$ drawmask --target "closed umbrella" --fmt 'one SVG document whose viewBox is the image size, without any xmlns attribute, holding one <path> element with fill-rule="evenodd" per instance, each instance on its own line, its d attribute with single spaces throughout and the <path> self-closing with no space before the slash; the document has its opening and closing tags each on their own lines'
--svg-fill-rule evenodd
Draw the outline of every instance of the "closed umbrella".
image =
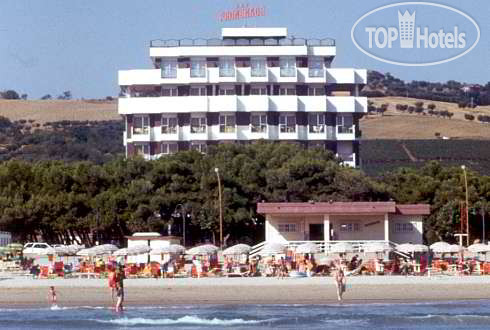
<svg viewBox="0 0 490 330">
<path fill-rule="evenodd" d="M 223 255 L 242 255 L 247 254 L 250 252 L 251 248 L 252 247 L 246 244 L 238 244 L 228 248 L 223 251 Z"/>
<path fill-rule="evenodd" d="M 218 250 L 219 249 L 215 246 L 211 244 L 204 244 L 206 245 L 197 246 L 186 251 L 186 254 L 193 255 L 208 255 L 216 253 Z"/>
<path fill-rule="evenodd" d="M 259 253 L 261 255 L 270 255 L 281 254 L 285 253 L 286 247 L 284 244 L 280 243 L 273 242 L 271 243 L 267 243 L 262 249 Z"/>
<path fill-rule="evenodd" d="M 330 252 L 335 253 L 347 253 L 354 252 L 354 248 L 352 245 L 352 244 L 345 242 L 341 242 L 335 244 L 330 247 Z"/>
<path fill-rule="evenodd" d="M 318 253 L 319 251 L 318 245 L 314 243 L 309 242 L 299 245 L 296 249 L 296 253 L 301 253 L 305 254 L 310 253 Z"/>
</svg>

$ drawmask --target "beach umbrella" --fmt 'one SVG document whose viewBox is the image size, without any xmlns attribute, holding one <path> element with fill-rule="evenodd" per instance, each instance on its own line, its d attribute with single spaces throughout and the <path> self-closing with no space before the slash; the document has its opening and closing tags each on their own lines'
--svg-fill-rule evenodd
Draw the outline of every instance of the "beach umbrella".
<svg viewBox="0 0 490 330">
<path fill-rule="evenodd" d="M 114 252 L 113 253 L 114 256 L 127 256 L 128 254 L 127 248 L 124 248 L 120 249 Z"/>
<path fill-rule="evenodd" d="M 223 255 L 242 255 L 247 254 L 250 252 L 251 248 L 252 247 L 246 244 L 237 244 L 228 248 L 223 251 Z"/>
<path fill-rule="evenodd" d="M 469 251 L 475 253 L 483 253 L 490 252 L 490 245 L 488 245 L 480 243 L 475 243 L 477 244 L 470 245 L 468 248 Z"/>
<path fill-rule="evenodd" d="M 428 247 L 424 245 L 420 244 L 416 244 L 406 243 L 405 244 L 401 244 L 396 247 L 396 250 L 405 253 L 419 253 L 426 252 L 428 251 Z"/>
<path fill-rule="evenodd" d="M 118 250 L 119 249 L 116 245 L 112 244 L 104 244 L 100 246 L 102 250 L 106 251 L 109 255 L 110 254 Z"/>
<path fill-rule="evenodd" d="M 47 249 L 43 249 L 39 254 L 40 255 L 56 255 L 57 253 L 55 249 L 56 248 L 45 248 Z"/>
<path fill-rule="evenodd" d="M 206 245 L 197 246 L 186 251 L 186 254 L 193 255 L 208 255 L 216 253 L 218 250 L 219 249 L 215 246 L 211 244 L 204 244 Z"/>
<path fill-rule="evenodd" d="M 352 245 L 352 244 L 345 242 L 342 242 L 338 243 L 331 245 L 330 250 L 330 252 L 335 253 L 347 253 L 354 252 L 354 248 Z"/>
<path fill-rule="evenodd" d="M 139 245 L 137 245 L 130 247 L 127 248 L 127 254 L 130 255 L 135 255 L 144 254 L 150 252 L 151 248 L 147 245 L 141 244 Z"/>
<path fill-rule="evenodd" d="M 154 248 L 152 249 L 150 253 L 151 255 L 170 254 L 182 254 L 185 252 L 185 248 L 183 246 L 176 244 L 171 244 L 171 245 Z"/>
<path fill-rule="evenodd" d="M 276 242 L 273 242 L 265 244 L 261 251 L 258 253 L 261 255 L 270 255 L 281 254 L 285 253 L 286 247 L 284 244 Z"/>
<path fill-rule="evenodd" d="M 389 244 L 385 243 L 378 242 L 374 242 L 372 243 L 368 243 L 363 246 L 363 249 L 365 253 L 380 253 L 391 252 L 393 249 Z"/>
<path fill-rule="evenodd" d="M 449 246 L 447 253 L 459 253 L 464 251 L 464 247 L 460 246 L 456 244 L 453 244 Z"/>
<path fill-rule="evenodd" d="M 310 242 L 309 242 L 301 244 L 297 247 L 295 252 L 297 253 L 301 253 L 305 254 L 310 253 L 318 253 L 319 251 L 318 245 L 314 243 Z"/>
<path fill-rule="evenodd" d="M 78 256 L 95 256 L 97 254 L 95 250 L 92 248 L 85 248 L 80 250 L 75 254 Z"/>
<path fill-rule="evenodd" d="M 430 249 L 434 252 L 437 253 L 448 253 L 451 245 L 448 243 L 441 241 L 439 242 L 437 242 L 430 245 Z"/>
</svg>

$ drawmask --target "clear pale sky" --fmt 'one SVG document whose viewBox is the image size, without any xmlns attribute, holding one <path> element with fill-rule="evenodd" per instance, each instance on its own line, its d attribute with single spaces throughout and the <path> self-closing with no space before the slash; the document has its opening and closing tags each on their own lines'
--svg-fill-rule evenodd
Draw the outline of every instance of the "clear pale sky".
<svg viewBox="0 0 490 330">
<path fill-rule="evenodd" d="M 57 95 L 66 90 L 71 90 L 75 98 L 100 98 L 118 95 L 117 70 L 150 68 L 148 40 L 160 38 L 211 38 L 220 36 L 220 27 L 240 27 L 246 22 L 222 23 L 215 18 L 220 10 L 231 9 L 246 1 L 228 0 L 130 0 L 42 0 L 0 0 L 0 90 L 14 89 L 21 93 L 27 93 L 30 98 L 38 98 L 46 94 Z M 337 57 L 333 63 L 333 67 L 348 67 L 365 68 L 391 73 L 404 80 L 446 81 L 451 79 L 471 83 L 485 83 L 490 80 L 490 0 L 454 0 L 436 1 L 463 11 L 475 19 L 481 30 L 481 41 L 468 55 L 448 63 L 429 67 L 403 67 L 380 62 L 361 53 L 353 44 L 350 37 L 351 27 L 358 18 L 369 11 L 383 5 L 396 2 L 384 0 L 318 0 L 302 1 L 280 0 L 250 0 L 248 5 L 266 5 L 267 17 L 248 20 L 248 26 L 271 27 L 287 27 L 290 35 L 313 38 L 330 37 L 337 40 Z"/>
</svg>

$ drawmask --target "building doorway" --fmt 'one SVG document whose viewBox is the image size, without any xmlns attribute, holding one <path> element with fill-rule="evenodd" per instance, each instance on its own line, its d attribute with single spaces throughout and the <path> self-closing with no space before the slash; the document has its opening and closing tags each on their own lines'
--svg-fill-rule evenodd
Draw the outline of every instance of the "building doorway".
<svg viewBox="0 0 490 330">
<path fill-rule="evenodd" d="M 324 239 L 324 225 L 322 224 L 309 224 L 309 240 L 319 240 L 323 241 Z"/>
</svg>

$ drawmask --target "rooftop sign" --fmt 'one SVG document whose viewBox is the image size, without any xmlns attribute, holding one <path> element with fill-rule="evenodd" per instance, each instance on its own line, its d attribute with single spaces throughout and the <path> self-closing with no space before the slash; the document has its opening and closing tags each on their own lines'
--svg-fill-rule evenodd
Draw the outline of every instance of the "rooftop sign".
<svg viewBox="0 0 490 330">
<path fill-rule="evenodd" d="M 222 22 L 225 21 L 233 21 L 245 19 L 253 17 L 259 17 L 266 16 L 266 10 L 265 6 L 250 6 L 247 4 L 239 4 L 235 9 L 220 11 L 218 14 L 218 21 Z"/>
</svg>

